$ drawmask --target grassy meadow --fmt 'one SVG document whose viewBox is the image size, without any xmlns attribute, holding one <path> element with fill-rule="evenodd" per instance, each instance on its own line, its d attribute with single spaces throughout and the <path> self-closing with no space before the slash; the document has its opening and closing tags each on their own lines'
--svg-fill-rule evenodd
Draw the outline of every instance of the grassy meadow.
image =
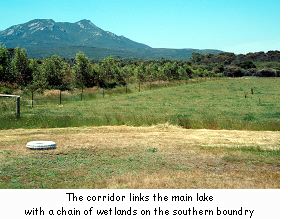
<svg viewBox="0 0 288 219">
<path fill-rule="evenodd" d="M 0 188 L 251 188 L 279 188 L 280 171 L 279 142 L 279 132 L 263 131 L 206 130 L 185 129 L 165 124 L 156 126 L 144 127 L 112 126 L 100 127 L 63 128 L 45 129 L 31 129 L 1 130 L 0 135 Z M 24 144 L 34 139 L 54 140 L 58 144 L 56 150 L 36 151 L 26 149 Z"/>
<path fill-rule="evenodd" d="M 34 108 L 31 107 L 30 94 L 22 94 L 21 117 L 19 120 L 15 119 L 15 113 L 13 101 L 1 98 L 0 117 L 0 129 L 21 128 L 43 128 L 66 127 L 117 125 L 143 126 L 168 123 L 186 128 L 200 129 L 204 128 L 209 129 L 264 130 L 280 130 L 280 82 L 279 78 L 240 78 L 206 79 L 191 81 L 186 83 L 155 87 L 150 90 L 147 84 L 140 93 L 137 91 L 137 87 L 129 86 L 127 95 L 125 92 L 125 87 L 113 90 L 105 91 L 105 97 L 102 96 L 102 91 L 90 89 L 85 91 L 83 97 L 83 101 L 80 101 L 80 94 L 63 92 L 62 97 L 62 104 L 59 104 L 59 91 L 38 95 L 34 95 Z"/>
<path fill-rule="evenodd" d="M 14 104 L 12 99 L 0 99 L 0 188 L 207 188 L 279 188 L 280 184 L 280 82 L 279 78 L 250 78 L 199 79 L 186 82 L 165 84 L 153 84 L 151 90 L 149 84 L 143 85 L 139 93 L 136 85 L 129 86 L 127 95 L 125 87 L 106 91 L 103 99 L 101 90 L 93 89 L 86 89 L 81 102 L 79 91 L 69 92 L 62 92 L 62 104 L 59 104 L 59 92 L 55 90 L 34 95 L 34 107 L 31 108 L 30 93 L 21 93 L 21 118 L 17 120 L 14 113 Z M 34 140 L 51 140 L 57 143 L 56 150 L 28 150 L 25 146 L 27 142 Z"/>
</svg>

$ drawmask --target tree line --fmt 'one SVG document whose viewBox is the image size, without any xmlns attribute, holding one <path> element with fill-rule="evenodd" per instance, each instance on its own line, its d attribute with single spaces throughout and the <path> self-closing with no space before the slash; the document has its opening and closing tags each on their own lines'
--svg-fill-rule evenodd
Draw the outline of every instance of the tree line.
<svg viewBox="0 0 288 219">
<path fill-rule="evenodd" d="M 0 45 L 0 83 L 5 86 L 16 88 L 27 88 L 31 90 L 57 89 L 64 90 L 72 89 L 77 87 L 80 88 L 97 86 L 103 88 L 113 88 L 117 86 L 125 86 L 130 83 L 139 83 L 161 81 L 186 80 L 197 77 L 238 77 L 247 76 L 276 77 L 280 77 L 280 51 L 274 51 L 254 53 L 249 53 L 245 55 L 236 55 L 233 53 L 226 53 L 201 55 L 196 53 L 192 54 L 191 59 L 186 61 L 158 60 L 126 60 L 110 57 L 105 58 L 100 61 L 90 60 L 83 52 L 78 52 L 74 59 L 65 59 L 56 55 L 41 59 L 28 58 L 26 50 L 22 48 L 8 49 Z"/>
</svg>

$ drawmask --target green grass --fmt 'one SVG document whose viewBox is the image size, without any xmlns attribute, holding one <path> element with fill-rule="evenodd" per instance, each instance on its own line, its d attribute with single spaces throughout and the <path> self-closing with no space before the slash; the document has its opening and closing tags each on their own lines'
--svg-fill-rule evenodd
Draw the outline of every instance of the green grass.
<svg viewBox="0 0 288 219">
<path fill-rule="evenodd" d="M 118 149 L 114 148 L 106 149 L 75 149 L 71 150 L 66 153 L 52 154 L 45 151 L 37 151 L 29 155 L 19 155 L 15 156 L 13 151 L 9 152 L 1 151 L 6 154 L 1 163 L 0 182 L 0 188 L 84 188 L 105 188 L 110 187 L 113 180 L 119 178 L 116 182 L 120 188 L 126 188 L 125 182 L 121 182 L 121 177 L 128 174 L 136 177 L 144 171 L 147 175 L 163 171 L 174 173 L 183 172 L 187 174 L 195 171 L 195 165 L 198 169 L 202 169 L 208 173 L 215 171 L 215 169 L 224 169 L 230 166 L 237 165 L 239 169 L 252 169 L 260 166 L 275 170 L 277 173 L 279 166 L 279 150 L 264 150 L 252 148 L 229 149 L 217 148 L 210 148 L 200 149 L 201 153 L 206 155 L 219 157 L 215 164 L 211 159 L 204 162 L 201 158 L 201 167 L 180 159 L 176 164 L 166 155 L 156 150 L 149 148 L 134 148 L 133 150 L 124 148 Z M 185 187 L 193 186 L 188 183 Z M 184 155 L 178 154 L 179 158 Z"/>
<path fill-rule="evenodd" d="M 280 63 L 278 62 L 254 62 L 255 66 L 256 64 L 257 69 L 263 69 L 267 68 L 278 69 L 279 71 L 280 67 Z"/>
<path fill-rule="evenodd" d="M 129 173 L 137 173 L 148 170 L 152 172 L 166 166 L 168 166 L 160 155 L 148 150 L 135 150 L 132 154 L 124 149 L 114 149 L 116 148 L 107 150 L 79 149 L 72 150 L 66 153 L 54 154 L 50 154 L 43 151 L 37 152 L 28 156 L 26 155 L 14 157 L 12 154 L 7 155 L 4 164 L 1 163 L 0 184 L 0 188 L 81 188 L 83 184 L 87 187 L 94 187 L 96 183 L 98 188 L 104 188 L 107 186 L 105 180 Z"/>
<path fill-rule="evenodd" d="M 191 83 L 173 84 L 173 86 L 155 87 L 150 91 L 147 84 L 142 92 L 137 92 L 133 89 L 129 88 L 129 92 L 127 95 L 121 88 L 117 88 L 117 92 L 112 90 L 105 93 L 105 97 L 103 99 L 101 92 L 84 94 L 84 100 L 80 101 L 79 93 L 69 96 L 63 94 L 63 100 L 62 105 L 59 105 L 59 101 L 57 96 L 48 97 L 40 96 L 36 96 L 34 108 L 31 108 L 29 101 L 29 96 L 22 96 L 21 117 L 19 120 L 15 119 L 14 110 L 14 106 L 6 103 L 2 104 L 4 100 L 0 98 L 0 129 L 23 128 L 37 128 L 60 127 L 83 126 L 120 125 L 130 125 L 137 126 L 157 124 L 167 122 L 187 128 L 256 130 L 280 130 L 280 82 L 279 78 L 234 78 L 213 79 L 202 80 L 198 83 Z M 254 95 L 251 94 L 251 88 L 254 88 Z"/>
<path fill-rule="evenodd" d="M 246 163 L 247 165 L 256 164 L 270 164 L 274 165 L 279 166 L 280 158 L 280 151 L 279 149 L 275 150 L 263 149 L 258 146 L 259 147 L 250 146 L 250 147 L 228 148 L 210 147 L 212 148 L 202 148 L 202 150 L 204 149 L 205 151 L 209 150 L 213 152 L 217 153 L 218 150 L 223 150 L 226 154 L 222 159 L 230 163 L 234 163 L 237 164 L 242 163 Z"/>
</svg>

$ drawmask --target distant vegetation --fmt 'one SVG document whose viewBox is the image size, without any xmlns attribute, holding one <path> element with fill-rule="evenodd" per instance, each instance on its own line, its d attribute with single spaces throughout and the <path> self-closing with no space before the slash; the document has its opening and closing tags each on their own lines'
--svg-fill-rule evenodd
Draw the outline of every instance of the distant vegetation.
<svg viewBox="0 0 288 219">
<path fill-rule="evenodd" d="M 194 53 L 189 61 L 153 60 L 148 61 L 140 60 L 124 60 L 111 57 L 107 57 L 100 61 L 89 60 L 87 56 L 81 52 L 77 53 L 75 59 L 65 59 L 55 55 L 42 59 L 29 59 L 25 50 L 21 48 L 7 49 L 4 47 L 0 47 L 0 93 L 12 93 L 16 88 L 25 89 L 32 91 L 50 89 L 70 90 L 76 88 L 83 88 L 96 86 L 107 89 L 119 86 L 127 86 L 132 83 L 138 83 L 141 90 L 141 83 L 152 83 L 156 81 L 164 81 L 187 80 L 200 77 L 237 77 L 248 76 L 271 77 L 280 77 L 280 52 L 276 51 L 249 53 L 245 55 L 236 55 L 232 53 L 209 54 L 205 55 Z"/>
</svg>

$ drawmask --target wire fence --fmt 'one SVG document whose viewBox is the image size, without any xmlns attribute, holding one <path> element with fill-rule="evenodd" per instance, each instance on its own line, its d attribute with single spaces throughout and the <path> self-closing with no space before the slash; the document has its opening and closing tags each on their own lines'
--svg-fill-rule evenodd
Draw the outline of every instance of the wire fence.
<svg viewBox="0 0 288 219">
<path fill-rule="evenodd" d="M 179 85 L 203 82 L 209 79 L 202 79 L 194 80 L 176 81 L 172 81 L 166 82 L 168 81 L 147 82 L 139 84 L 131 84 L 129 85 L 116 87 L 112 89 L 106 89 L 97 87 L 91 88 L 80 89 L 76 89 L 68 91 L 54 90 L 47 90 L 43 92 L 36 92 L 28 91 L 24 92 L 21 96 L 21 106 L 27 106 L 34 107 L 43 105 L 51 103 L 54 104 L 59 104 L 61 105 L 69 102 L 78 101 L 82 101 L 96 99 L 101 99 L 113 96 L 116 96 L 133 93 L 138 93 L 144 91 L 157 89 L 165 87 L 177 86 Z"/>
<path fill-rule="evenodd" d="M 47 90 L 43 92 L 36 92 L 26 91 L 21 94 L 21 108 L 25 108 L 44 107 L 51 104 L 60 105 L 68 104 L 72 102 L 91 101 L 103 100 L 110 97 L 123 95 L 131 93 L 138 93 L 139 91 L 138 84 L 132 84 L 127 86 L 117 87 L 113 89 L 105 89 L 97 87 L 92 88 L 80 89 L 76 89 L 68 91 L 54 90 Z M 248 108 L 256 104 L 260 107 L 263 106 L 274 105 L 274 107 L 278 107 L 279 104 L 274 100 L 273 103 L 261 97 L 254 94 L 255 90 L 251 90 L 249 94 L 243 91 L 243 95 L 238 97 L 240 102 L 235 101 L 231 104 L 225 101 L 225 96 L 222 101 L 202 103 L 200 102 L 195 102 L 195 107 L 192 107 L 196 110 L 206 109 L 207 108 L 212 110 L 218 107 L 222 108 L 226 106 L 228 108 L 237 110 L 238 107 L 244 105 Z M 220 79 L 216 79 L 201 79 L 196 81 L 191 80 L 187 81 L 178 81 L 154 83 L 145 83 L 141 84 L 141 91 L 161 88 L 165 87 L 176 86 L 186 84 L 203 82 L 209 80 L 222 80 Z M 0 113 L 6 113 L 15 111 L 15 100 L 8 98 L 9 99 L 0 98 Z M 172 108 L 179 109 L 174 105 L 168 106 L 164 106 L 165 102 L 163 106 L 165 108 Z M 149 106 L 150 109 L 154 108 L 159 108 L 159 106 Z"/>
</svg>

